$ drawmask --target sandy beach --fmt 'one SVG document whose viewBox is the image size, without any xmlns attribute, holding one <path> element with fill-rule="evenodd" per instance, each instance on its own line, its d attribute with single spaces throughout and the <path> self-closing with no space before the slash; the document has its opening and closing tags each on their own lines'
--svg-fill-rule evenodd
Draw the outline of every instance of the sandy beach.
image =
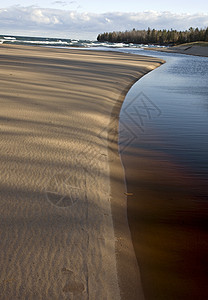
<svg viewBox="0 0 208 300">
<path fill-rule="evenodd" d="M 177 53 L 189 55 L 200 56 L 208 57 L 208 46 L 192 45 L 188 45 L 188 44 L 186 45 L 180 45 L 167 48 L 148 48 L 148 50 L 152 50 L 157 51 L 171 53 Z"/>
<path fill-rule="evenodd" d="M 1 45 L 0 50 L 0 168 L 1 249 L 0 262 L 1 271 L 0 280 L 1 299 L 9 300 L 22 299 L 143 299 L 143 294 L 138 265 L 134 252 L 128 227 L 124 178 L 124 173 L 117 150 L 118 115 L 127 91 L 135 81 L 148 72 L 161 65 L 161 61 L 155 58 L 138 56 L 112 52 L 103 52 L 20 46 Z"/>
</svg>

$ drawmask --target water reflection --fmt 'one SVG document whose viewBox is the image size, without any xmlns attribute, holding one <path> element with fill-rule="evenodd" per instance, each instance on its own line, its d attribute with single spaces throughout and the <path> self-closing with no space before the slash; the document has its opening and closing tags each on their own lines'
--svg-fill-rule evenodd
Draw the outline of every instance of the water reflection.
<svg viewBox="0 0 208 300">
<path fill-rule="evenodd" d="M 162 111 L 159 117 L 143 118 L 144 122 L 143 129 L 144 133 L 140 132 L 139 128 L 133 128 L 133 132 L 140 136 L 138 140 L 134 140 L 134 147 L 140 147 L 147 148 L 151 147 L 151 141 L 154 141 L 152 148 L 159 147 L 161 150 L 171 155 L 173 160 L 190 169 L 190 171 L 198 176 L 202 176 L 204 180 L 208 178 L 208 82 L 208 58 L 180 55 L 165 55 L 157 54 L 157 56 L 167 61 L 167 63 L 147 75 L 137 82 L 127 95 L 120 114 L 121 121 L 127 126 L 132 127 L 132 121 L 128 116 L 128 112 L 138 120 L 138 108 L 141 112 L 141 105 L 137 107 L 131 104 L 134 98 L 138 97 L 141 93 Z M 122 137 L 125 134 L 123 128 Z M 120 139 L 121 148 L 122 146 L 122 140 Z M 134 110 L 134 114 L 130 111 Z"/>
<path fill-rule="evenodd" d="M 120 114 L 119 142 L 121 157 L 124 166 L 128 192 L 134 195 L 128 198 L 128 219 L 135 251 L 140 268 L 142 282 L 146 299 L 154 300 L 179 299 L 206 299 L 208 292 L 207 280 L 208 256 L 208 126 L 208 58 L 188 56 L 176 54 L 160 54 L 156 51 L 154 55 L 168 62 L 145 76 L 134 85 L 127 95 Z M 152 55 L 154 53 L 140 50 L 139 54 Z M 132 99 L 140 99 L 136 102 Z"/>
</svg>

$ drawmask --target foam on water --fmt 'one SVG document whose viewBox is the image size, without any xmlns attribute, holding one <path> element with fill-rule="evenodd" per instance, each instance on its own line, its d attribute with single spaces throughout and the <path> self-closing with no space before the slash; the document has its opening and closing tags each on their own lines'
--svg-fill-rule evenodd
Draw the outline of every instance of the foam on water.
<svg viewBox="0 0 208 300">
<path fill-rule="evenodd" d="M 30 45 L 28 44 L 35 45 L 45 46 L 60 47 L 75 47 L 90 48 L 94 47 L 99 48 L 97 47 L 110 48 L 117 48 L 115 49 L 122 48 L 145 48 L 155 46 L 153 45 L 137 44 L 127 43 L 129 44 L 123 43 L 118 43 L 102 42 L 86 40 L 68 39 L 54 38 L 32 37 L 12 36 L 0 35 L 0 44 L 7 44 Z"/>
<path fill-rule="evenodd" d="M 6 40 L 16 40 L 16 38 L 14 37 L 4 36 L 3 38 Z"/>
</svg>

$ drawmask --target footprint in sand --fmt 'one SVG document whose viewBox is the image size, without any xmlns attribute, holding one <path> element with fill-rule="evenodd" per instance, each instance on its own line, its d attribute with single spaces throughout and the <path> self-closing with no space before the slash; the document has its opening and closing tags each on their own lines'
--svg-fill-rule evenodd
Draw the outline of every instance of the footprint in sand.
<svg viewBox="0 0 208 300">
<path fill-rule="evenodd" d="M 76 277 L 72 271 L 68 269 L 64 268 L 62 270 L 62 275 L 65 277 L 66 281 L 66 282 L 62 290 L 65 293 L 72 293 L 74 295 L 82 293 L 85 289 L 84 284 L 76 279 Z"/>
<path fill-rule="evenodd" d="M 65 208 L 74 205 L 77 201 L 83 197 L 83 193 L 82 188 L 78 180 L 80 176 L 79 176 L 77 180 L 76 176 L 71 176 L 71 178 L 68 174 L 62 173 L 58 174 L 55 174 L 49 181 L 45 191 L 46 193 L 46 199 L 53 205 L 60 208 Z M 81 184 L 83 180 L 81 180 L 82 178 L 80 180 Z"/>
</svg>

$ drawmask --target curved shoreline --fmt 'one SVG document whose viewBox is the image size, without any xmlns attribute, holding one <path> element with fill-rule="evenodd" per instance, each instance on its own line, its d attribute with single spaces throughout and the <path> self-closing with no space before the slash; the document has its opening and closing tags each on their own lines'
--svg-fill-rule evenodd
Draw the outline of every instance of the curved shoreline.
<svg viewBox="0 0 208 300">
<path fill-rule="evenodd" d="M 129 224 L 135 251 L 142 276 L 142 285 L 146 299 L 205 299 L 207 294 L 207 276 L 206 269 L 208 242 L 207 235 L 207 201 L 206 168 L 202 170 L 200 166 L 206 166 L 206 150 L 202 146 L 207 144 L 207 135 L 204 131 L 208 119 L 203 118 L 204 108 L 207 98 L 200 94 L 200 90 L 206 90 L 206 84 L 201 76 L 192 71 L 193 65 L 196 69 L 203 61 L 204 67 L 199 74 L 206 74 L 206 58 L 199 58 L 179 56 L 173 60 L 170 71 L 168 64 L 157 70 L 141 80 L 129 96 L 144 88 L 144 93 L 158 105 L 162 112 L 161 121 L 150 121 L 145 130 L 145 137 L 140 139 L 122 153 L 122 160 L 124 164 L 128 190 L 132 195 L 128 197 L 128 210 Z M 198 129 L 194 132 L 190 126 L 188 131 L 194 133 L 191 137 L 181 142 L 180 137 L 185 136 L 185 127 L 189 124 Z M 183 103 L 189 103 L 193 105 L 189 111 L 184 110 Z M 122 113 L 121 123 L 129 125 L 128 119 Z M 200 136 L 200 142 L 197 148 L 193 145 L 194 139 Z M 132 112 L 125 109 L 132 97 L 128 97 L 126 105 L 121 112 Z M 175 113 L 176 110 L 181 113 L 180 118 L 184 121 L 180 122 Z M 193 119 L 193 115 L 196 121 L 192 124 L 188 122 L 188 118 Z M 188 144 L 187 155 L 183 156 L 182 153 Z M 188 90 L 190 86 L 190 91 L 184 97 L 184 89 Z M 202 112 L 202 118 L 196 113 L 194 107 L 198 112 Z M 200 165 L 191 165 L 196 160 Z M 170 99 L 168 96 L 167 91 L 171 91 Z M 192 85 L 196 88 L 192 94 Z M 177 74 L 177 81 L 173 80 Z M 181 128 L 176 132 L 175 128 Z M 122 133 L 122 140 L 125 141 Z M 200 81 L 200 86 L 196 85 Z M 167 104 L 167 100 L 172 105 Z M 205 123 L 200 123 L 202 119 Z"/>
<path fill-rule="evenodd" d="M 116 242 L 115 246 L 116 250 L 117 268 L 120 291 L 122 300 L 130 299 L 132 300 L 145 299 L 141 280 L 140 271 L 132 241 L 131 233 L 129 227 L 127 211 L 127 195 L 126 197 L 127 188 L 125 178 L 125 171 L 119 154 L 118 143 L 118 131 L 120 110 L 128 92 L 139 79 L 161 65 L 164 61 L 161 60 L 161 64 L 147 70 L 137 78 L 127 87 L 124 90 L 119 99 L 115 104 L 112 111 L 110 124 L 108 130 L 108 147 L 110 171 L 111 195 L 111 206 Z M 115 181 L 115 177 L 117 177 L 117 181 Z M 115 134 L 112 136 L 112 131 Z"/>
<path fill-rule="evenodd" d="M 9 299 L 19 296 L 53 299 L 82 293 L 82 299 L 121 299 L 128 299 L 132 292 L 127 277 L 135 279 L 131 273 L 137 269 L 126 217 L 126 201 L 120 157 L 117 152 L 117 134 L 113 134 L 112 143 L 106 136 L 118 128 L 118 118 L 121 105 L 130 86 L 143 75 L 161 64 L 160 59 L 112 52 L 72 50 L 25 46 L 15 46 L 1 45 L 0 50 L 1 57 L 0 84 L 1 101 L 0 122 L 2 134 L 0 138 L 1 177 L 0 186 L 1 223 L 2 229 L 1 283 L 2 297 Z M 132 259 L 133 269 L 126 270 L 126 255 Z M 111 168 L 111 179 L 108 175 Z M 115 239 L 116 243 L 116 258 L 115 255 Z M 15 271 L 15 278 L 11 277 Z M 78 196 L 74 191 L 75 186 Z"/>
</svg>

